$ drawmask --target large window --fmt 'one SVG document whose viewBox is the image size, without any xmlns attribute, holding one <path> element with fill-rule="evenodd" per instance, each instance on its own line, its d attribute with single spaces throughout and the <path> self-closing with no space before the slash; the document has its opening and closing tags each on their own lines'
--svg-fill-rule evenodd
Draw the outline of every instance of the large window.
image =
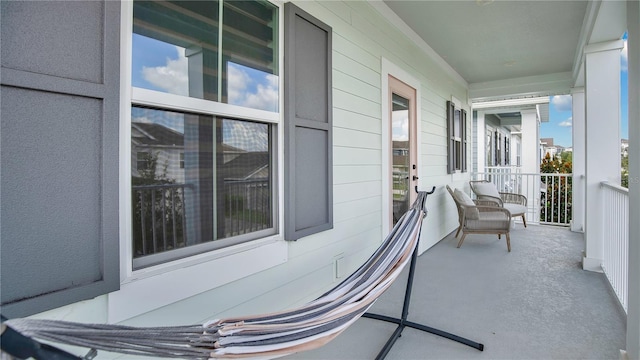
<svg viewBox="0 0 640 360">
<path fill-rule="evenodd" d="M 133 4 L 132 67 L 131 79 L 133 88 L 131 118 L 132 168 L 132 248 L 134 269 L 153 265 L 275 233 L 274 158 L 274 136 L 278 117 L 268 114 L 279 113 L 278 9 L 267 1 L 215 1 L 140 1 Z"/>
</svg>

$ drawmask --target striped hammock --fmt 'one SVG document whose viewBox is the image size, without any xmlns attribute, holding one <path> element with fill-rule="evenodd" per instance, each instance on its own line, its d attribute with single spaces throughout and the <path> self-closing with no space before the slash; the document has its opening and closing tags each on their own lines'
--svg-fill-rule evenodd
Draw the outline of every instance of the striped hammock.
<svg viewBox="0 0 640 360">
<path fill-rule="evenodd" d="M 197 359 L 255 358 L 261 359 L 274 358 L 302 351 L 318 348 L 333 339 L 363 315 L 393 282 L 409 262 L 417 246 L 423 217 L 427 214 L 424 205 L 427 194 L 420 192 L 417 199 L 407 213 L 400 219 L 375 253 L 359 268 L 345 280 L 323 295 L 300 308 L 263 315 L 212 320 L 202 325 L 145 328 L 103 324 L 87 324 L 48 320 L 24 319 L 13 319 L 5 322 L 9 327 L 30 338 L 126 354 L 162 357 Z"/>
</svg>

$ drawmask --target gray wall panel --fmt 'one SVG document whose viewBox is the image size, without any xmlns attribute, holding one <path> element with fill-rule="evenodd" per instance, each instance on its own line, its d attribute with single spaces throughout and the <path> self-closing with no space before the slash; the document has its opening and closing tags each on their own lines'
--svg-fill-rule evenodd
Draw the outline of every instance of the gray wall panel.
<svg viewBox="0 0 640 360">
<path fill-rule="evenodd" d="M 0 210 L 0 257 L 2 314 L 9 317 L 25 316 L 104 294 L 119 289 L 119 168 L 120 46 L 120 3 L 111 1 L 82 1 L 72 2 L 50 1 L 2 1 L 1 6 L 1 85 L 0 184 L 2 191 Z"/>
<path fill-rule="evenodd" d="M 103 2 L 97 1 L 1 1 L 2 18 L 1 25 L 2 37 L 2 66 L 15 69 L 61 77 L 101 83 L 103 76 L 103 36 L 105 12 Z M 20 49 L 20 51 L 12 51 L 8 49 Z"/>
<path fill-rule="evenodd" d="M 290 3 L 285 3 L 285 73 L 284 106 L 285 206 L 285 240 L 295 240 L 333 227 L 332 118 L 332 84 L 331 80 L 332 28 Z"/>
<path fill-rule="evenodd" d="M 324 123 L 328 122 L 327 111 L 327 75 L 325 69 L 327 69 L 327 35 L 326 30 L 320 28 L 300 16 L 295 16 L 296 35 L 295 40 L 296 53 L 295 70 L 295 85 L 296 93 L 295 114 L 297 118 L 312 120 Z M 319 72 L 317 69 L 323 69 Z"/>
<path fill-rule="evenodd" d="M 101 262 L 100 242 L 91 239 L 100 239 L 101 226 L 100 177 L 102 100 L 74 97 L 36 91 L 2 87 L 2 127 L 1 142 L 2 164 L 1 183 L 3 208 L 1 222 L 2 251 L 1 255 L 2 287 L 2 303 L 12 302 L 24 297 L 32 297 L 53 291 L 90 283 L 101 278 L 100 269 L 94 265 Z M 38 266 L 22 266 L 26 259 Z"/>
<path fill-rule="evenodd" d="M 327 151 L 317 151 L 317 149 L 326 149 L 328 145 L 327 131 L 298 127 L 295 133 L 295 143 L 305 145 L 298 147 L 295 155 L 297 158 L 295 172 L 296 179 L 298 180 L 296 188 L 295 205 L 297 221 L 296 222 L 296 231 L 303 230 L 324 224 L 329 221 L 329 213 L 326 206 L 318 206 L 318 204 L 325 204 L 329 191 L 329 184 L 325 181 L 328 168 Z"/>
</svg>

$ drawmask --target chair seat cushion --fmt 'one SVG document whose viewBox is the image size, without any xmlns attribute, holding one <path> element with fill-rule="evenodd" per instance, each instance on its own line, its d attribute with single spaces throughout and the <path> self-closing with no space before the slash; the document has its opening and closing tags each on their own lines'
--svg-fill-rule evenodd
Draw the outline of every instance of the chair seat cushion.
<svg viewBox="0 0 640 360">
<path fill-rule="evenodd" d="M 503 204 L 505 209 L 509 210 L 512 216 L 520 216 L 526 213 L 527 209 L 525 206 L 519 204 L 509 203 L 505 203 Z"/>
</svg>

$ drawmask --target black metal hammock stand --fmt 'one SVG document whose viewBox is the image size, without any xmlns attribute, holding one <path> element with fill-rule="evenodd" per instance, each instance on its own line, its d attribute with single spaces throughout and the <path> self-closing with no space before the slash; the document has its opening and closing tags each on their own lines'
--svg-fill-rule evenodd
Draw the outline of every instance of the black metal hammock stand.
<svg viewBox="0 0 640 360">
<path fill-rule="evenodd" d="M 97 353 L 96 349 L 126 354 L 173 358 L 200 359 L 247 358 L 273 358 L 320 347 L 332 340 L 362 316 L 397 324 L 396 329 L 375 359 L 384 359 L 406 327 L 412 328 L 447 338 L 482 351 L 485 345 L 449 333 L 407 320 L 415 271 L 422 219 L 426 216 L 426 196 L 435 192 L 435 186 L 430 192 L 418 192 L 417 199 L 406 214 L 402 216 L 380 246 L 364 264 L 339 284 L 315 300 L 298 308 L 275 313 L 236 318 L 216 319 L 202 325 L 142 328 L 107 324 L 87 324 L 48 320 L 22 319 L 2 320 L 2 334 L 0 338 L 1 351 L 18 358 L 65 360 L 92 359 Z M 399 276 L 406 265 L 410 266 L 401 318 L 395 318 L 366 312 L 374 302 Z M 79 357 L 39 341 L 62 343 L 92 349 L 85 357 Z"/>
<path fill-rule="evenodd" d="M 418 251 L 417 246 L 412 255 L 407 282 L 405 291 L 403 307 L 400 318 L 395 318 L 383 315 L 370 313 L 365 313 L 363 317 L 397 324 L 396 330 L 392 334 L 376 357 L 376 360 L 384 359 L 391 349 L 397 340 L 401 337 L 403 330 L 407 327 L 430 333 L 458 342 L 476 349 L 482 351 L 484 350 L 484 344 L 475 342 L 471 340 L 434 328 L 407 320 L 409 309 L 417 259 Z M 435 190 L 434 186 L 431 191 L 425 194 L 432 194 Z M 419 193 L 416 185 L 415 191 Z"/>
</svg>

